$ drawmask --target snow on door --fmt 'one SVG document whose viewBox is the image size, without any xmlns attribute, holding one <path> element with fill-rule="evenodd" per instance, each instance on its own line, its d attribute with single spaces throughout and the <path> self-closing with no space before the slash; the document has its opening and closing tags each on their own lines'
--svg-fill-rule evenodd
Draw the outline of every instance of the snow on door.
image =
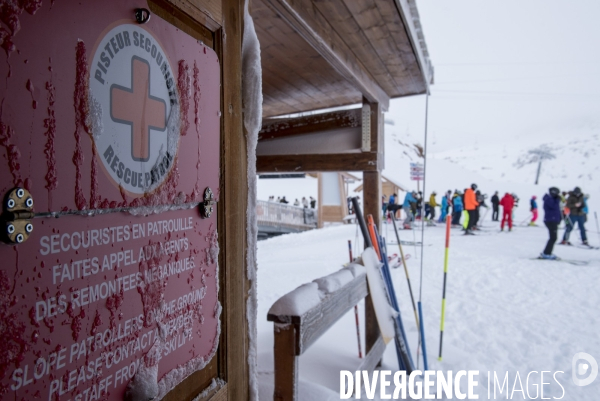
<svg viewBox="0 0 600 401">
<path fill-rule="evenodd" d="M 142 391 L 145 398 L 160 397 L 194 371 L 203 368 L 214 355 L 218 344 L 220 305 L 218 301 L 216 212 L 202 219 L 203 201 L 209 187 L 217 200 L 219 195 L 220 67 L 216 52 L 154 15 L 145 25 L 135 22 L 134 9 L 147 6 L 146 1 L 20 2 L 2 8 L 0 71 L 0 189 L 3 197 L 16 187 L 30 192 L 36 216 L 30 219 L 33 229 L 21 245 L 0 244 L 0 398 L 64 400 L 122 399 L 130 382 L 130 391 Z M 2 231 L 15 221 L 4 197 Z"/>
</svg>

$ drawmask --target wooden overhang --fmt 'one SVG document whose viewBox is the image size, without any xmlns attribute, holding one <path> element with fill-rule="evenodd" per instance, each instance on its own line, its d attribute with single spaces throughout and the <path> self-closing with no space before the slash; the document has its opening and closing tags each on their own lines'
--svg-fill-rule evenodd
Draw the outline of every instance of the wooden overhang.
<svg viewBox="0 0 600 401">
<path fill-rule="evenodd" d="M 263 76 L 263 117 L 269 117 L 358 103 L 362 102 L 363 95 L 369 102 L 380 103 L 385 111 L 391 98 L 425 93 L 433 75 L 421 29 L 414 0 L 252 0 L 252 13 L 261 45 Z"/>
<path fill-rule="evenodd" d="M 260 42 L 263 74 L 263 128 L 260 133 L 257 151 L 257 172 L 338 171 L 381 171 L 383 167 L 383 121 L 382 112 L 388 109 L 391 98 L 427 93 L 433 73 L 414 0 L 253 0 L 251 10 Z M 340 108 L 363 103 L 362 109 L 338 110 Z M 327 113 L 314 113 L 317 109 L 338 108 Z"/>
</svg>

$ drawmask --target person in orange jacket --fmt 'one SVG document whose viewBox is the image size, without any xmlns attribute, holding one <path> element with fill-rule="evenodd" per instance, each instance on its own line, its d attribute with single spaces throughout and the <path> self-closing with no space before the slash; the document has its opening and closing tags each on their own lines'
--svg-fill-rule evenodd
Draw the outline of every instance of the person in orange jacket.
<svg viewBox="0 0 600 401">
<path fill-rule="evenodd" d="M 507 192 L 501 200 L 500 204 L 503 208 L 503 213 L 501 225 L 501 231 L 504 231 L 504 226 L 507 221 L 508 225 L 508 230 L 512 232 L 512 211 L 515 204 L 514 198 Z"/>
<path fill-rule="evenodd" d="M 472 184 L 470 188 L 465 191 L 464 196 L 464 205 L 465 209 L 468 213 L 469 217 L 469 220 L 466 228 L 465 235 L 473 235 L 472 230 L 473 226 L 476 221 L 476 209 L 479 204 L 477 201 L 475 191 L 477 188 L 477 184 Z"/>
</svg>

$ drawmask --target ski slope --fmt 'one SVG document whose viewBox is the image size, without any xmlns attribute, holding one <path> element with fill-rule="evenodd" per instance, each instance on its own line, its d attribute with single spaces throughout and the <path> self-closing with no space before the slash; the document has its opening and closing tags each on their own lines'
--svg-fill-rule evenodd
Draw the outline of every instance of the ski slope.
<svg viewBox="0 0 600 401">
<path fill-rule="evenodd" d="M 512 233 L 500 232 L 489 216 L 477 236 L 463 236 L 460 231 L 452 230 L 447 291 L 447 302 L 443 360 L 437 361 L 443 273 L 444 227 L 426 227 L 422 292 L 429 365 L 432 370 L 480 370 L 480 399 L 487 399 L 487 372 L 496 372 L 499 378 L 509 372 L 511 388 L 517 371 L 524 382 L 529 371 L 564 371 L 557 376 L 565 391 L 565 400 L 595 400 L 600 390 L 600 380 L 587 387 L 576 387 L 571 380 L 571 359 L 576 352 L 587 352 L 600 358 L 600 337 L 597 333 L 600 297 L 597 287 L 600 280 L 600 251 L 573 247 L 557 246 L 555 253 L 564 258 L 589 262 L 588 266 L 575 266 L 562 262 L 531 260 L 542 250 L 546 240 L 546 230 L 540 227 L 516 227 Z M 361 249 L 362 243 L 353 224 L 278 237 L 258 243 L 258 319 L 260 400 L 271 400 L 273 387 L 273 324 L 266 321 L 267 310 L 279 297 L 305 283 L 338 270 L 348 259 L 347 240 L 351 239 Z M 300 358 L 300 400 L 326 400 L 339 398 L 339 370 L 355 370 L 359 366 L 353 311 L 350 312 Z M 417 332 L 403 269 L 391 269 L 412 353 L 416 358 Z M 420 292 L 420 247 L 405 246 L 403 251 L 411 255 L 408 264 L 415 296 Z M 383 369 L 397 370 L 397 362 L 394 345 L 389 343 L 383 361 Z M 560 397 L 563 390 L 553 382 L 545 387 L 545 397 Z M 402 230 L 402 240 L 413 240 L 413 232 Z M 392 228 L 385 224 L 382 235 L 393 238 Z M 396 245 L 388 245 L 389 253 L 398 253 Z M 518 391 L 512 399 L 523 399 Z M 416 229 L 415 236 L 420 237 L 421 231 Z M 361 304 L 361 326 L 363 321 Z M 530 385 L 532 397 L 534 388 Z"/>
<path fill-rule="evenodd" d="M 491 213 L 487 214 L 483 231 L 470 238 L 452 230 L 443 362 L 437 362 L 442 287 L 444 232 L 442 227 L 426 228 L 422 294 L 430 370 L 480 370 L 480 399 L 487 399 L 487 371 L 503 376 L 508 371 L 511 388 L 517 371 L 523 381 L 529 371 L 564 371 L 558 377 L 566 392 L 565 400 L 595 400 L 600 392 L 600 379 L 587 387 L 576 387 L 571 380 L 571 361 L 575 353 L 584 351 L 600 359 L 599 313 L 600 251 L 556 245 L 554 253 L 563 258 L 589 262 L 587 266 L 576 266 L 563 262 L 533 260 L 544 248 L 547 237 L 541 210 L 539 227 L 517 226 L 512 233 L 499 232 L 497 223 L 491 222 Z M 541 129 L 517 135 L 471 143 L 436 142 L 435 135 L 431 136 L 428 150 L 426 196 L 435 190 L 439 197 L 447 190 L 463 189 L 475 182 L 488 197 L 495 191 L 516 193 L 522 201 L 515 211 L 515 224 L 529 220 L 529 198 L 536 194 L 540 208 L 542 196 L 551 185 L 567 191 L 579 185 L 589 196 L 590 218 L 587 225 L 590 244 L 600 245 L 593 213 L 600 209 L 600 190 L 593 184 L 600 171 L 600 126 L 588 121 Z M 265 320 L 267 311 L 278 298 L 302 284 L 339 270 L 347 260 L 347 240 L 356 241 L 358 230 L 353 226 L 338 226 L 261 241 L 258 245 L 258 308 L 260 395 L 262 400 L 271 400 L 273 388 L 273 326 Z M 354 370 L 359 364 L 353 313 L 349 313 L 300 358 L 301 400 L 339 399 L 339 370 Z M 409 162 L 420 161 L 414 145 L 423 143 L 422 133 L 410 132 L 399 126 L 386 125 L 385 175 L 413 189 L 417 184 L 409 180 Z M 302 196 L 317 196 L 317 180 L 309 177 L 305 179 L 258 180 L 258 199 L 286 195 L 289 201 Z M 403 271 L 395 268 L 392 273 L 412 351 L 415 356 L 418 338 Z M 536 164 L 518 168 L 515 164 L 527 151 L 542 144 L 553 146 L 556 158 L 544 163 L 539 185 L 534 185 Z M 405 247 L 413 286 L 418 295 L 420 285 L 420 248 Z M 397 370 L 394 345 L 389 344 L 382 368 Z M 561 397 L 561 387 L 546 385 L 544 397 Z M 420 239 L 421 230 L 400 232 L 404 240 Z M 386 225 L 382 234 L 392 239 L 391 228 Z M 579 232 L 573 232 L 571 240 L 579 244 Z M 511 399 L 523 399 L 522 393 L 517 391 Z M 389 253 L 399 252 L 390 245 Z"/>
</svg>

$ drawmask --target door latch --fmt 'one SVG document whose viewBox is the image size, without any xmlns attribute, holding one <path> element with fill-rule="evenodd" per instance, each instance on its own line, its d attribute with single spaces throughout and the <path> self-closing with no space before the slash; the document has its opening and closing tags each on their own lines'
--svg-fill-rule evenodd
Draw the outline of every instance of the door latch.
<svg viewBox="0 0 600 401">
<path fill-rule="evenodd" d="M 23 188 L 17 187 L 6 194 L 4 201 L 3 213 L 1 217 L 1 227 L 5 228 L 2 236 L 4 241 L 10 244 L 19 244 L 25 242 L 29 237 L 33 230 L 33 225 L 30 220 L 35 216 L 33 209 L 34 204 L 33 199 L 29 191 Z"/>
<path fill-rule="evenodd" d="M 209 218 L 214 211 L 213 205 L 216 204 L 213 193 L 210 187 L 207 187 L 204 192 L 204 201 L 200 203 L 199 208 L 200 206 L 200 214 L 202 218 Z"/>
</svg>

